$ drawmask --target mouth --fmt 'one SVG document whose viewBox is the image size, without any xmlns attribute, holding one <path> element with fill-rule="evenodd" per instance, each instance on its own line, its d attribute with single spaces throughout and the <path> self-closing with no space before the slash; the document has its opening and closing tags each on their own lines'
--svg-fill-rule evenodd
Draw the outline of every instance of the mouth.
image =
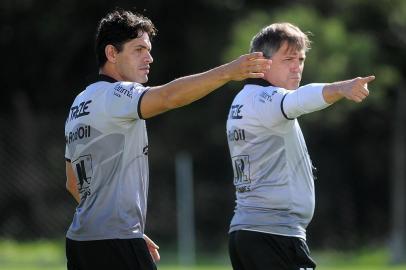
<svg viewBox="0 0 406 270">
<path fill-rule="evenodd" d="M 150 70 L 150 67 L 148 66 L 144 66 L 146 67 L 142 67 L 139 69 L 143 71 L 147 74 L 148 74 Z"/>
</svg>

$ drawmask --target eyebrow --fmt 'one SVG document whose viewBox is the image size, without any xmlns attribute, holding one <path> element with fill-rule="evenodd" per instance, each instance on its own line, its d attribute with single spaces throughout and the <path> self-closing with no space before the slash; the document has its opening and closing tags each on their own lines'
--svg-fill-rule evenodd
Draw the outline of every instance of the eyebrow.
<svg viewBox="0 0 406 270">
<path fill-rule="evenodd" d="M 135 45 L 134 48 L 138 48 L 147 49 L 149 51 L 151 51 L 151 48 L 144 45 Z"/>
<path fill-rule="evenodd" d="M 288 56 L 284 56 L 283 59 L 291 59 L 295 58 L 302 59 L 306 59 L 306 56 L 297 56 L 299 57 L 291 55 L 286 55 Z"/>
<path fill-rule="evenodd" d="M 297 57 L 302 58 L 306 58 L 306 55 L 302 55 L 297 53 L 289 53 L 283 56 L 286 58 Z"/>
</svg>

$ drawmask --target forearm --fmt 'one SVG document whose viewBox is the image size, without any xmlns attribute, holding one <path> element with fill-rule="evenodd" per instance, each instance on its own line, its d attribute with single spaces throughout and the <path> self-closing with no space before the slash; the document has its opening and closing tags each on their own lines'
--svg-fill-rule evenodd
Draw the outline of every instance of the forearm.
<svg viewBox="0 0 406 270">
<path fill-rule="evenodd" d="M 341 91 L 342 86 L 344 82 L 336 82 L 334 83 L 326 84 L 323 89 L 323 95 L 324 99 L 327 103 L 332 104 L 338 101 L 344 97 L 344 96 Z"/>
<path fill-rule="evenodd" d="M 262 53 L 252 53 L 250 54 L 241 56 L 237 59 L 233 61 L 205 72 L 180 78 L 164 85 L 150 88 L 142 98 L 140 107 L 142 117 L 146 119 L 169 110 L 189 104 L 203 97 L 232 80 L 240 81 L 249 78 L 262 78 L 265 72 L 269 70 L 271 61 L 262 57 Z"/>
<path fill-rule="evenodd" d="M 161 88 L 162 94 L 164 95 L 163 100 L 165 100 L 166 104 L 165 106 L 168 110 L 180 107 L 191 103 L 207 95 L 222 86 L 229 81 L 230 81 L 230 77 L 226 73 L 227 65 L 223 65 L 205 72 L 180 78 L 173 81 L 157 88 Z"/>
</svg>

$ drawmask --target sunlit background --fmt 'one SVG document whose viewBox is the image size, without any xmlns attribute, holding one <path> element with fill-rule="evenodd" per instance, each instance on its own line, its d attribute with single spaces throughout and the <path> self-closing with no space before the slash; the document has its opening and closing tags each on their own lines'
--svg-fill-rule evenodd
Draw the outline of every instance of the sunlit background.
<svg viewBox="0 0 406 270">
<path fill-rule="evenodd" d="M 2 89 L 0 103 L 0 182 L 0 269 L 64 269 L 64 237 L 73 215 L 75 203 L 65 189 L 64 126 L 66 116 L 74 97 L 82 90 L 91 76 L 97 73 L 93 44 L 97 21 L 114 7 L 133 8 L 150 18 L 158 29 L 158 36 L 152 41 L 153 62 L 148 85 L 159 85 L 179 77 L 203 71 L 229 61 L 248 51 L 250 39 L 264 26 L 276 22 L 286 21 L 296 24 L 304 31 L 311 33 L 312 48 L 307 55 L 303 83 L 337 81 L 373 74 L 377 79 L 369 85 L 370 95 L 361 105 L 343 101 L 325 110 L 301 117 L 300 121 L 311 157 L 316 168 L 316 212 L 308 230 L 308 243 L 320 269 L 406 269 L 406 234 L 406 0 L 310 0 L 306 1 L 240 0 L 149 1 L 49 0 L 1 0 L 0 5 L 0 42 L 2 65 Z M 231 164 L 226 140 L 225 123 L 230 103 L 243 84 L 232 82 L 207 97 L 188 106 L 161 115 L 147 121 L 149 137 L 150 183 L 147 234 L 161 246 L 162 261 L 159 269 L 179 269 L 178 264 L 186 264 L 186 270 L 196 265 L 202 269 L 231 269 L 227 255 L 227 233 L 234 206 L 234 190 Z M 193 166 L 192 205 L 194 247 L 196 259 L 185 262 L 179 254 L 179 234 L 175 160 L 181 152 L 190 155 Z"/>
</svg>

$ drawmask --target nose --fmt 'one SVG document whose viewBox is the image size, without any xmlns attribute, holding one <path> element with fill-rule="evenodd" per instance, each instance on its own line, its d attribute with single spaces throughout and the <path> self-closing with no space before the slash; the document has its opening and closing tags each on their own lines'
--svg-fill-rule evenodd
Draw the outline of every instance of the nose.
<svg viewBox="0 0 406 270">
<path fill-rule="evenodd" d="M 146 63 L 151 64 L 149 63 L 153 63 L 153 58 L 150 52 L 148 50 L 147 54 L 146 59 L 145 58 Z"/>
<path fill-rule="evenodd" d="M 295 59 L 297 60 L 292 61 L 290 68 L 291 72 L 300 72 L 301 70 L 302 65 L 300 61 L 301 60 Z"/>
</svg>

